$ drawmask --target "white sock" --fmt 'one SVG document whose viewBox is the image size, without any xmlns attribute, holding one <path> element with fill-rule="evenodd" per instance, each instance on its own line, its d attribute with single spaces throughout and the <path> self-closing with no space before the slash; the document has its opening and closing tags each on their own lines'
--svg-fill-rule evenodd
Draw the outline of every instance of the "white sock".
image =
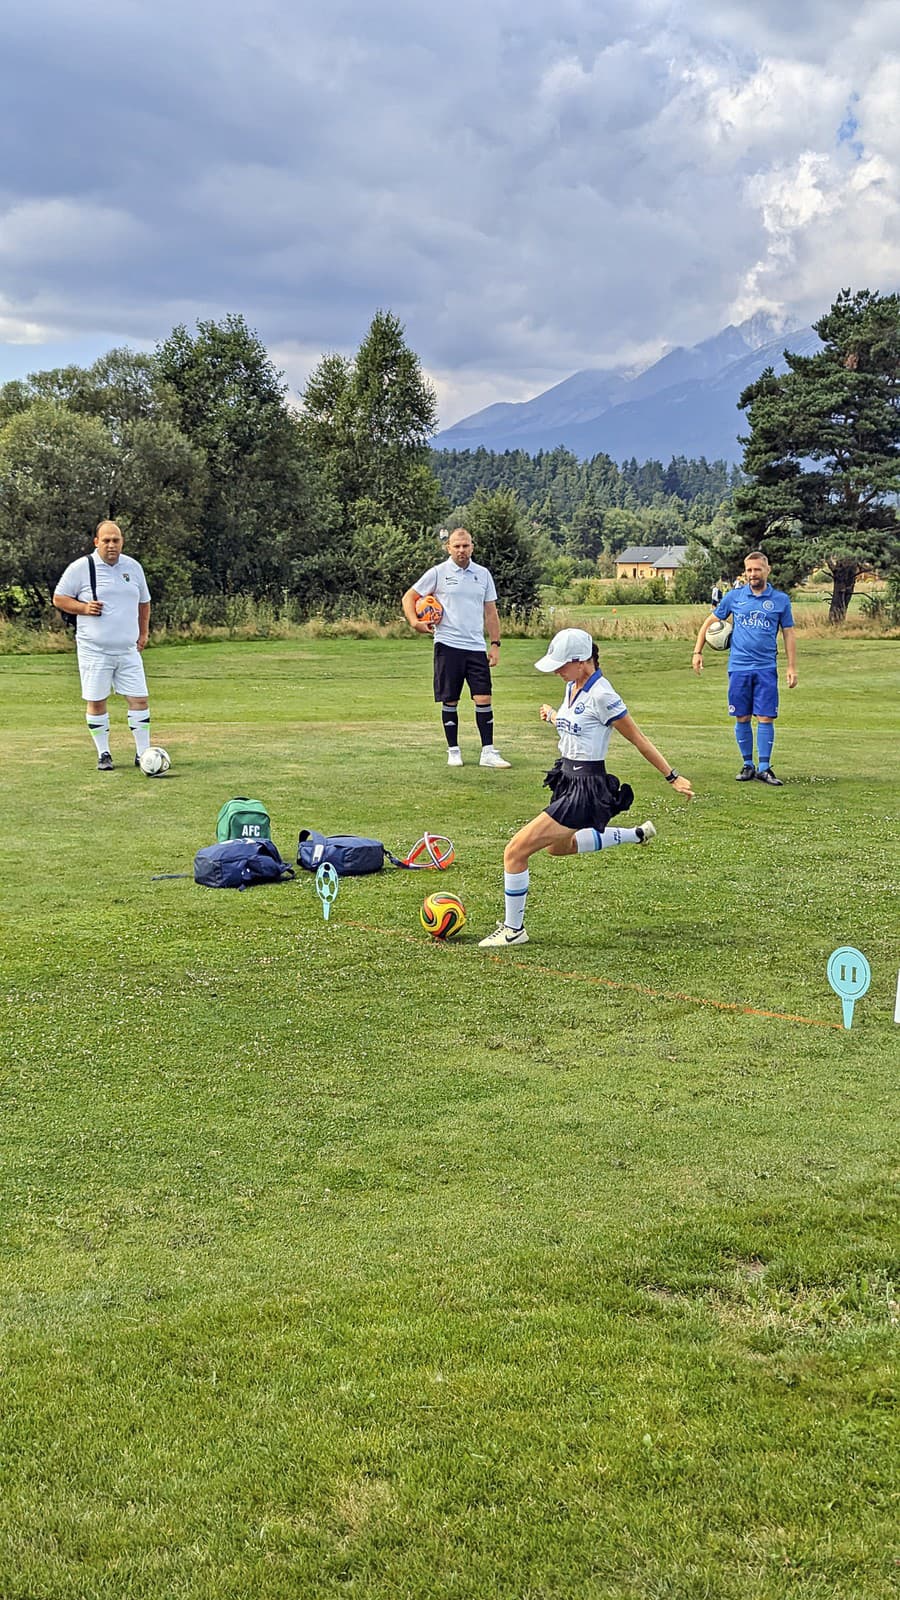
<svg viewBox="0 0 900 1600">
<path fill-rule="evenodd" d="M 109 750 L 109 737 L 110 719 L 108 713 L 100 714 L 85 713 L 88 729 L 96 747 L 98 756 Z"/>
<path fill-rule="evenodd" d="M 594 829 L 588 828 L 576 831 L 575 836 L 577 853 L 589 853 L 624 844 L 636 844 L 640 842 L 638 830 L 634 828 L 608 828 L 601 833 Z"/>
<path fill-rule="evenodd" d="M 136 752 L 139 756 L 150 746 L 150 717 L 149 708 L 139 710 L 129 710 L 127 715 L 128 725 L 131 730 L 135 741 Z"/>
<path fill-rule="evenodd" d="M 530 879 L 529 871 L 527 870 L 517 873 L 504 872 L 505 915 L 505 925 L 511 929 L 518 930 L 524 926 L 525 908 Z"/>
</svg>

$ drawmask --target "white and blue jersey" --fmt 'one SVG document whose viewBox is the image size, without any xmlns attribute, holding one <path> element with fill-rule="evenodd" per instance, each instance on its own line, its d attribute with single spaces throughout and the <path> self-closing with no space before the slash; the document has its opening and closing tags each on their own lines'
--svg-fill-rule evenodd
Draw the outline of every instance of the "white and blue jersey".
<svg viewBox="0 0 900 1600">
<path fill-rule="evenodd" d="M 444 645 L 469 651 L 485 651 L 484 605 L 496 601 L 497 593 L 491 573 L 487 568 L 474 562 L 461 569 L 451 558 L 428 569 L 412 587 L 421 596 L 434 593 L 443 605 L 443 617 L 434 630 L 434 640 Z"/>
<path fill-rule="evenodd" d="M 613 723 L 627 715 L 627 706 L 598 668 L 577 692 L 573 684 L 568 684 L 563 702 L 556 715 L 556 727 L 559 734 L 559 751 L 563 759 L 577 761 L 604 761 L 609 745 Z"/>
<path fill-rule="evenodd" d="M 768 584 L 760 594 L 755 594 L 748 583 L 727 593 L 715 608 L 715 616 L 723 620 L 730 616 L 734 618 L 729 660 L 729 672 L 752 672 L 776 668 L 778 628 L 794 627 L 794 621 L 789 596 Z"/>
</svg>

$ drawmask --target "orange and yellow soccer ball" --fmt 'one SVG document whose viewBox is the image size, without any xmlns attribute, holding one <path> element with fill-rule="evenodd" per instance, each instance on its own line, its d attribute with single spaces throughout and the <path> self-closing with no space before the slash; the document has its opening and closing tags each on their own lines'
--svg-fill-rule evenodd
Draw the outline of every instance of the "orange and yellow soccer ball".
<svg viewBox="0 0 900 1600">
<path fill-rule="evenodd" d="M 441 622 L 443 615 L 443 606 L 435 594 L 427 594 L 416 600 L 415 609 L 417 618 L 435 626 Z"/>
<path fill-rule="evenodd" d="M 422 905 L 420 916 L 423 927 L 435 939 L 442 940 L 454 937 L 461 931 L 466 921 L 466 911 L 461 901 L 455 894 L 444 892 L 435 892 L 426 896 Z"/>
</svg>

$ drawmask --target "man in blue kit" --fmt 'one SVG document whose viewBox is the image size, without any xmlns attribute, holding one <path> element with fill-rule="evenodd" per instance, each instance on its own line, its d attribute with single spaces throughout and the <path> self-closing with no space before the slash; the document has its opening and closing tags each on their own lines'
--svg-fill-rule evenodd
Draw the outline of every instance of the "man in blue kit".
<svg viewBox="0 0 900 1600">
<path fill-rule="evenodd" d="M 700 628 L 692 659 L 693 670 L 699 674 L 703 669 L 702 652 L 707 633 L 714 619 L 733 618 L 728 679 L 728 711 L 735 719 L 735 733 L 743 764 L 736 781 L 759 780 L 773 787 L 783 786 L 770 766 L 775 733 L 774 722 L 778 714 L 777 633 L 782 629 L 787 667 L 786 676 L 788 689 L 796 687 L 798 681 L 793 617 L 789 596 L 769 584 L 769 562 L 763 553 L 755 550 L 746 556 L 744 566 L 745 584 L 728 591 Z M 753 760 L 753 715 L 757 720 L 757 765 Z"/>
</svg>

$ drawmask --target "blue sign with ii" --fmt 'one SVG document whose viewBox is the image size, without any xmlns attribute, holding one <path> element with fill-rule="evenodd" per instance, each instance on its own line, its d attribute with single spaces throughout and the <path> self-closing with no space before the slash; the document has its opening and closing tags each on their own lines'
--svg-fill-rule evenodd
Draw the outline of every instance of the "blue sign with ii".
<svg viewBox="0 0 900 1600">
<path fill-rule="evenodd" d="M 849 1030 L 852 1026 L 855 1001 L 868 991 L 871 980 L 871 970 L 867 960 L 857 948 L 847 946 L 836 949 L 828 959 L 827 974 L 829 984 L 842 1001 L 844 1029 Z"/>
</svg>

